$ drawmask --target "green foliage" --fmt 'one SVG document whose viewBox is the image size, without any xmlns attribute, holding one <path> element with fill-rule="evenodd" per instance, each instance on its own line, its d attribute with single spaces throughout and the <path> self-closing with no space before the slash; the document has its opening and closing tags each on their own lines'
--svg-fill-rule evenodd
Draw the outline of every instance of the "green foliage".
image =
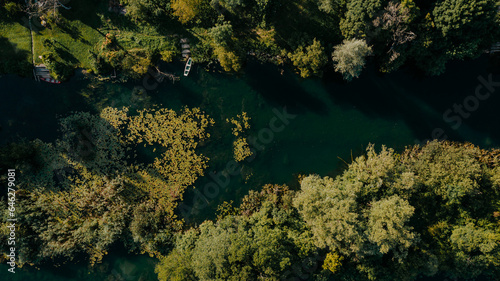
<svg viewBox="0 0 500 281">
<path fill-rule="evenodd" d="M 332 250 L 344 255 L 348 255 L 361 251 L 362 237 L 361 229 L 358 226 L 360 218 L 356 211 L 357 205 L 355 194 L 341 185 L 341 183 L 330 178 L 321 178 L 315 175 L 304 178 L 301 183 L 301 190 L 294 199 L 293 204 L 301 214 L 310 227 L 316 241 L 318 247 L 328 247 Z"/>
<path fill-rule="evenodd" d="M 232 26 L 229 22 L 225 22 L 222 24 L 217 24 L 209 30 L 208 35 L 213 41 L 213 45 L 223 47 L 228 47 L 233 37 L 233 30 Z"/>
<path fill-rule="evenodd" d="M 196 153 L 197 142 L 210 137 L 204 130 L 214 122 L 198 109 L 186 109 L 178 113 L 167 109 L 143 110 L 134 115 L 128 115 L 128 109 L 105 108 L 99 116 L 81 111 L 60 119 L 61 137 L 52 145 L 38 140 L 14 147 L 12 152 L 18 152 L 18 156 L 2 151 L 0 155 L 5 155 L 9 165 L 16 168 L 24 179 L 24 185 L 18 192 L 24 196 L 18 198 L 20 207 L 19 216 L 24 222 L 20 229 L 21 263 L 36 263 L 51 259 L 63 261 L 74 258 L 77 254 L 84 253 L 88 255 L 92 264 L 100 261 L 112 244 L 122 240 L 130 249 L 153 255 L 165 255 L 170 249 L 174 233 L 180 229 L 181 224 L 173 212 L 186 187 L 193 184 L 206 167 L 207 158 Z M 162 153 L 154 153 L 154 162 L 147 164 L 138 162 L 136 147 L 139 143 L 159 147 Z"/>
<path fill-rule="evenodd" d="M 1 4 L 3 4 L 3 7 L 0 7 L 0 11 L 3 8 L 5 11 L 5 15 L 0 14 L 1 15 L 10 20 L 13 20 L 20 17 L 21 16 L 22 8 L 21 4 L 14 2 L 7 1 Z"/>
<path fill-rule="evenodd" d="M 457 272 L 457 276 L 466 277 L 472 277 L 480 275 L 485 268 L 494 268 L 500 266 L 500 233 L 492 225 L 482 226 L 484 227 L 478 226 L 471 222 L 464 225 L 456 226 L 453 230 L 449 238 L 454 252 Z"/>
<path fill-rule="evenodd" d="M 365 64 L 365 57 L 372 54 L 372 49 L 367 44 L 365 40 L 355 39 L 351 40 L 344 40 L 342 44 L 335 47 L 335 49 L 332 55 L 332 59 L 334 63 L 335 71 L 340 72 L 347 81 L 350 81 L 354 78 L 358 78 Z"/>
<path fill-rule="evenodd" d="M 494 20 L 495 16 L 496 5 L 495 1 L 487 0 L 459 1 L 461 0 L 445 0 L 437 2 L 437 3 L 433 11 L 434 18 L 434 22 L 438 30 L 445 36 L 451 34 L 462 35 L 464 29 L 469 28 L 474 31 L 485 32 L 482 30 L 489 27 L 488 22 Z"/>
<path fill-rule="evenodd" d="M 316 245 L 321 248 L 326 248 L 333 253 L 325 259 L 324 268 L 336 274 L 340 279 L 355 275 L 368 279 L 413 280 L 420 274 L 434 275 L 439 271 L 453 278 L 474 278 L 482 274 L 498 276 L 499 244 L 498 202 L 500 193 L 495 184 L 498 162 L 498 151 L 484 151 L 475 146 L 433 141 L 422 147 L 409 147 L 400 155 L 389 149 L 384 148 L 378 153 L 369 145 L 366 154 L 355 159 L 344 173 L 335 179 L 311 175 L 301 180 L 301 189 L 293 200 L 294 205 L 310 228 Z M 339 270 L 338 256 L 346 258 Z"/>
<path fill-rule="evenodd" d="M 151 21 L 155 22 L 171 14 L 170 3 L 169 1 L 159 0 L 123 0 L 121 1 L 125 6 L 126 4 L 127 14 L 125 14 L 135 20 L 142 21 Z"/>
<path fill-rule="evenodd" d="M 412 232 L 412 228 L 407 225 L 414 212 L 414 208 L 405 200 L 396 195 L 371 203 L 371 209 L 368 217 L 367 232 L 369 241 L 376 244 L 379 248 L 380 253 L 385 254 L 392 250 L 395 257 L 402 260 L 407 254 L 408 249 L 417 241 L 416 234 Z"/>
<path fill-rule="evenodd" d="M 231 72 L 237 72 L 242 68 L 243 58 L 238 41 L 234 38 L 232 25 L 228 22 L 224 22 L 223 24 L 217 24 L 209 30 L 207 35 L 210 42 L 210 44 L 213 49 L 213 54 L 218 60 L 224 71 Z"/>
<path fill-rule="evenodd" d="M 245 0 L 211 0 L 210 5 L 216 9 L 220 9 L 221 8 L 226 10 L 232 13 L 236 13 L 236 12 L 245 8 Z"/>
<path fill-rule="evenodd" d="M 364 38 L 371 27 L 372 23 L 377 13 L 382 10 L 384 1 L 380 0 L 351 0 L 347 2 L 347 10 L 344 18 L 342 18 L 340 25 L 340 29 L 343 36 L 347 39 Z"/>
<path fill-rule="evenodd" d="M 138 79 L 145 75 L 152 63 L 152 55 L 151 50 L 135 48 L 130 50 L 127 52 L 120 47 L 116 35 L 108 33 L 101 46 L 101 52 L 95 60 L 97 61 L 101 58 L 105 61 L 100 64 L 109 65 L 112 67 L 125 71 L 126 75 L 134 79 Z"/>
<path fill-rule="evenodd" d="M 221 204 L 217 206 L 217 221 L 221 220 L 226 217 L 229 216 L 233 216 L 238 214 L 239 210 L 239 209 L 233 206 L 233 202 L 232 200 L 229 202 L 225 201 Z"/>
<path fill-rule="evenodd" d="M 434 17 L 433 20 L 437 30 L 439 30 L 447 42 L 447 53 L 450 58 L 457 58 L 461 59 L 475 56 L 479 54 L 483 48 L 487 48 L 493 41 L 492 37 L 497 31 L 494 26 L 498 26 L 497 17 L 497 6 L 495 2 L 490 0 L 476 1 L 466 1 L 448 0 L 446 1 L 438 2 L 432 13 Z M 461 42 L 461 44 L 456 44 L 456 42 Z"/>
<path fill-rule="evenodd" d="M 180 280 L 258 280 L 259 278 L 269 280 L 279 280 L 289 275 L 293 269 L 292 265 L 296 264 L 315 253 L 310 234 L 303 223 L 299 220 L 296 212 L 291 206 L 291 192 L 285 187 L 268 185 L 261 193 L 254 192 L 243 200 L 253 204 L 252 212 L 243 211 L 241 215 L 235 216 L 227 216 L 216 223 L 209 221 L 204 222 L 199 228 L 188 231 L 176 243 L 176 247 L 157 267 L 157 272 L 161 273 L 160 280 L 169 280 L 174 277 Z M 182 264 L 176 262 L 184 257 L 191 257 Z M 178 266 L 172 267 L 171 260 Z M 194 272 L 195 278 L 191 277 L 190 272 Z M 242 205 L 242 209 L 249 210 Z"/>
<path fill-rule="evenodd" d="M 226 122 L 233 124 L 235 126 L 232 130 L 232 134 L 237 137 L 233 144 L 234 157 L 236 161 L 240 162 L 244 160 L 253 154 L 250 149 L 247 139 L 244 135 L 248 129 L 250 129 L 249 118 L 246 112 L 242 112 L 241 116 L 238 114 L 236 118 L 226 119 Z"/>
<path fill-rule="evenodd" d="M 341 263 L 343 259 L 343 257 L 339 255 L 340 254 L 333 252 L 334 253 L 331 252 L 327 254 L 323 264 L 322 267 L 323 269 L 328 270 L 333 273 L 335 273 L 340 269 L 338 268 L 342 265 Z"/>
<path fill-rule="evenodd" d="M 292 61 L 295 67 L 299 69 L 301 77 L 305 78 L 313 76 L 322 76 L 322 68 L 327 64 L 328 58 L 325 53 L 320 41 L 314 39 L 312 44 L 304 48 L 303 46 L 297 48 L 293 54 L 291 53 L 288 55 Z"/>
<path fill-rule="evenodd" d="M 73 72 L 73 68 L 65 62 L 54 52 L 46 52 L 42 54 L 42 61 L 45 66 L 50 70 L 50 74 L 54 79 L 62 81 L 69 79 Z"/>
<path fill-rule="evenodd" d="M 318 3 L 318 9 L 322 11 L 331 14 L 339 13 L 343 11 L 345 8 L 347 0 L 319 0 Z"/>
<path fill-rule="evenodd" d="M 192 22 L 196 19 L 198 19 L 198 23 L 201 23 L 201 20 L 209 20 L 212 16 L 214 11 L 210 5 L 210 0 L 173 0 L 171 3 L 171 7 L 173 10 L 173 15 L 177 17 L 181 23 L 186 24 Z"/>
<path fill-rule="evenodd" d="M 436 142 L 432 142 L 419 150 L 409 150 L 407 156 L 409 163 L 413 167 L 414 173 L 419 175 L 419 180 L 427 189 L 426 191 L 431 192 L 441 198 L 447 204 L 460 204 L 465 196 L 472 196 L 478 193 L 481 186 L 481 182 L 483 175 L 483 168 L 480 162 L 477 161 L 476 156 L 480 153 L 480 149 L 472 146 L 458 146 L 445 144 Z"/>
<path fill-rule="evenodd" d="M 479 56 L 483 50 L 489 48 L 493 42 L 496 42 L 498 34 L 498 24 L 497 10 L 495 2 L 490 0 L 482 1 L 463 1 L 448 0 L 437 2 L 432 12 L 427 14 L 423 20 L 417 39 L 417 44 L 412 48 L 412 52 L 419 66 L 431 75 L 437 75 L 444 72 L 446 62 L 451 59 L 458 59 L 473 58 Z"/>
<path fill-rule="evenodd" d="M 234 51 L 228 49 L 223 47 L 216 47 L 214 50 L 214 54 L 217 58 L 224 71 L 229 72 L 238 72 L 242 67 L 242 60 L 241 56 Z"/>
</svg>

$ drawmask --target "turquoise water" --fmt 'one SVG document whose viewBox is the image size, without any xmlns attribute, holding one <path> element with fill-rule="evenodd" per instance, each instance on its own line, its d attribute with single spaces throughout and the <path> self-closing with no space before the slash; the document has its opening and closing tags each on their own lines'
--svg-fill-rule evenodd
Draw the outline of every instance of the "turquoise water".
<svg viewBox="0 0 500 281">
<path fill-rule="evenodd" d="M 16 269 L 14 274 L 7 272 L 8 266 L 4 264 L 0 265 L 0 272 L 1 280 L 16 281 L 85 281 L 89 280 L 94 281 L 141 281 L 158 280 L 154 270 L 156 260 L 147 256 L 141 255 L 131 255 L 122 250 L 116 250 L 104 258 L 101 263 L 91 267 L 84 261 L 76 263 L 72 262 L 56 267 L 47 264 L 36 268 L 28 266 Z"/>
<path fill-rule="evenodd" d="M 379 147 L 383 144 L 398 150 L 440 135 L 452 140 L 471 142 L 486 148 L 500 146 L 499 116 L 496 112 L 500 101 L 500 87 L 487 98 L 474 103 L 475 90 L 480 84 L 478 76 L 486 78 L 493 70 L 489 65 L 487 56 L 473 61 L 450 63 L 446 74 L 438 77 L 424 77 L 408 69 L 382 76 L 369 66 L 360 78 L 350 83 L 343 82 L 339 76 L 328 71 L 322 79 L 301 79 L 288 70 L 281 75 L 278 67 L 249 62 L 242 75 L 228 75 L 205 71 L 198 65 L 194 65 L 190 75 L 173 84 L 166 80 L 154 89 L 138 94 L 143 82 L 111 83 L 92 83 L 79 73 L 69 82 L 58 86 L 9 75 L 0 77 L 0 143 L 16 140 L 21 137 L 28 139 L 40 138 L 44 141 L 52 141 L 58 136 L 56 116 L 64 116 L 73 111 L 86 111 L 97 112 L 107 106 L 121 107 L 126 105 L 136 110 L 158 105 L 179 110 L 184 106 L 201 108 L 215 120 L 216 124 L 210 130 L 211 138 L 198 150 L 210 158 L 207 175 L 196 182 L 196 189 L 191 188 L 186 191 L 185 200 L 178 211 L 189 223 L 197 223 L 215 216 L 215 207 L 224 201 L 234 200 L 235 204 L 251 189 L 257 189 L 265 183 L 287 184 L 294 188 L 298 186 L 297 175 L 313 173 L 333 176 L 339 173 L 352 158 L 361 154 L 369 143 L 374 143 Z M 23 280 L 156 280 L 152 271 L 154 261 L 144 256 L 111 253 L 104 263 L 89 273 L 86 265 L 63 266 L 63 269 L 43 268 L 39 271 L 29 267 L 15 276 Z M 224 169 L 233 159 L 231 126 L 224 121 L 242 112 L 246 111 L 251 118 L 249 137 L 261 137 L 252 161 L 245 161 L 237 167 L 238 174 L 231 176 Z M 449 116 L 453 121 L 443 119 L 443 113 L 464 101 L 470 102 L 464 108 L 472 109 L 460 118 L 462 125 L 453 129 L 459 115 L 452 112 Z M 293 115 L 285 124 L 276 121 L 276 113 L 285 111 Z M 124 272 L 131 279 L 118 279 L 112 271 L 118 272 L 133 266 L 137 272 Z M 182 63 L 167 66 L 166 71 L 182 73 Z M 498 73 L 493 73 L 492 81 L 500 81 Z M 278 126 L 279 130 L 270 130 Z"/>
</svg>

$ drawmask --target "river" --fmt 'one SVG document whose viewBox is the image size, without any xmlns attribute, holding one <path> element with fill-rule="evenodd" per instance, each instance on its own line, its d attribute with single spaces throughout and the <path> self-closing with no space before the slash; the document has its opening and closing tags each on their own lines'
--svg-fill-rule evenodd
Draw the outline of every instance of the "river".
<svg viewBox="0 0 500 281">
<path fill-rule="evenodd" d="M 173 84 L 168 80 L 154 86 L 150 79 L 146 85 L 141 81 L 122 83 L 92 83 L 81 74 L 77 74 L 68 82 L 58 85 L 36 82 L 29 78 L 6 75 L 0 76 L 0 143 L 15 141 L 21 137 L 30 140 L 36 138 L 49 142 L 58 136 L 57 116 L 66 116 L 72 111 L 86 111 L 97 112 L 107 106 L 121 107 L 126 106 L 137 109 L 158 105 L 179 110 L 184 106 L 199 107 L 217 122 L 210 130 L 211 138 L 199 151 L 210 158 L 206 176 L 198 180 L 195 188 L 186 190 L 185 200 L 178 211 L 191 224 L 214 218 L 216 207 L 224 201 L 234 200 L 235 204 L 251 189 L 256 189 L 267 183 L 287 184 L 295 189 L 298 184 L 297 177 L 302 174 L 316 173 L 325 176 L 336 176 L 354 156 L 361 154 L 369 143 L 373 143 L 379 148 L 383 144 L 401 151 L 405 146 L 424 142 L 428 139 L 437 138 L 471 142 L 485 148 L 500 146 L 500 117 L 497 113 L 500 102 L 500 87 L 485 85 L 488 80 L 500 81 L 499 71 L 491 66 L 486 55 L 475 60 L 449 63 L 445 74 L 437 77 L 426 77 L 407 68 L 391 74 L 379 74 L 369 65 L 360 78 L 350 83 L 343 82 L 340 76 L 332 72 L 326 72 L 323 78 L 302 79 L 287 69 L 281 74 L 277 67 L 250 61 L 242 74 L 232 75 L 209 72 L 195 64 L 190 75 Z M 28 266 L 18 271 L 13 280 L 144 280 L 155 280 L 153 258 L 128 254 L 117 248 L 96 268 L 90 269 L 84 264 L 68 265 L 61 268 L 43 267 L 39 270 Z M 257 139 L 256 150 L 251 161 L 245 161 L 239 166 L 240 174 L 232 176 L 223 171 L 232 158 L 232 143 L 234 139 L 226 119 L 235 116 L 244 110 L 251 119 L 248 135 Z M 183 66 L 179 63 L 166 66 L 165 71 L 181 73 Z M 5 276 L 5 265 L 0 265 L 1 276 Z M 140 94 L 139 87 L 149 88 Z"/>
</svg>

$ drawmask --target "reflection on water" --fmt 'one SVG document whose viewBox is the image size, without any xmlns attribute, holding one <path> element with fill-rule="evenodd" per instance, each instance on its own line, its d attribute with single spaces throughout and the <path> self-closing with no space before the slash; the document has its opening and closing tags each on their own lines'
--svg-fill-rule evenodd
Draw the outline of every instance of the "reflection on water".
<svg viewBox="0 0 500 281">
<path fill-rule="evenodd" d="M 28 139 L 40 138 L 44 141 L 52 141 L 58 136 L 56 116 L 63 116 L 72 111 L 85 111 L 98 112 L 106 106 L 129 106 L 133 110 L 157 105 L 178 110 L 185 106 L 201 108 L 215 120 L 216 124 L 211 130 L 211 139 L 200 147 L 199 151 L 210 158 L 207 175 L 196 182 L 196 189 L 187 189 L 181 214 L 191 223 L 214 217 L 216 206 L 224 201 L 234 200 L 236 204 L 251 189 L 256 189 L 266 183 L 288 184 L 296 188 L 298 175 L 313 173 L 332 176 L 338 173 L 351 158 L 361 154 L 368 143 L 383 144 L 398 149 L 433 138 L 437 128 L 441 136 L 453 140 L 468 141 L 483 147 L 498 147 L 500 143 L 499 116 L 495 113 L 500 102 L 500 90 L 478 105 L 455 131 L 453 124 L 443 119 L 443 114 L 455 104 L 462 104 L 467 97 L 474 94 L 479 83 L 478 76 L 488 77 L 487 56 L 474 61 L 450 63 L 447 74 L 437 77 L 421 77 L 404 71 L 382 76 L 369 67 L 361 78 L 351 83 L 343 83 L 336 74 L 327 73 L 323 79 L 302 80 L 287 70 L 282 76 L 276 67 L 250 62 L 242 75 L 231 75 L 208 73 L 195 64 L 190 76 L 174 84 L 167 80 L 151 91 L 141 90 L 142 82 L 113 83 L 89 81 L 80 74 L 67 83 L 55 85 L 34 82 L 30 79 L 7 75 L 0 78 L 0 143 L 14 141 L 21 137 Z M 121 257 L 112 254 L 89 272 L 86 265 L 67 265 L 60 269 L 24 269 L 11 280 L 154 280 L 153 260 L 144 257 L 125 254 Z M 233 159 L 231 126 L 225 122 L 226 118 L 234 117 L 243 111 L 251 117 L 249 135 L 257 139 L 255 159 L 243 162 L 238 167 L 240 173 L 233 177 L 224 171 L 227 163 Z M 297 116 L 271 135 L 262 133 L 276 116 L 276 111 L 285 111 Z M 170 65 L 169 71 L 182 71 L 182 65 Z M 216 189 L 205 189 L 210 182 L 218 183 Z M 500 81 L 500 76 L 494 74 L 493 81 Z"/>
<path fill-rule="evenodd" d="M 156 260 L 144 255 L 132 255 L 121 249 L 116 249 L 103 259 L 103 262 L 91 267 L 84 261 L 73 264 L 68 264 L 56 267 L 49 265 L 45 265 L 35 268 L 28 266 L 21 268 L 17 268 L 15 274 L 7 272 L 8 266 L 0 264 L 1 280 L 10 281 L 151 281 L 158 280 L 154 271 Z"/>
</svg>

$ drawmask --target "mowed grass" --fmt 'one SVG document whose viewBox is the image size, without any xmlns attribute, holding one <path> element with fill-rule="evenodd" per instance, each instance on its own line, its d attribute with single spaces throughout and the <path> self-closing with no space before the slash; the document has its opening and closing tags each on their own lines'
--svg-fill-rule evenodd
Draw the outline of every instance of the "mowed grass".
<svg viewBox="0 0 500 281">
<path fill-rule="evenodd" d="M 36 63 L 41 63 L 39 56 L 48 51 L 50 51 L 43 46 L 43 39 L 54 39 L 55 43 L 56 53 L 67 63 L 74 67 L 85 68 L 90 68 L 91 64 L 89 60 L 89 51 L 90 51 L 95 53 L 98 45 L 103 42 L 104 38 L 103 34 L 78 20 L 67 20 L 63 19 L 61 25 L 49 29 L 47 28 L 34 33 L 35 47 L 35 59 Z"/>
<path fill-rule="evenodd" d="M 18 22 L 0 22 L 0 73 L 11 73 L 13 72 L 29 76 L 30 72 L 29 66 L 32 62 L 31 51 L 30 34 L 29 29 Z"/>
<path fill-rule="evenodd" d="M 166 50 L 174 50 L 180 53 L 178 39 L 170 35 L 160 34 L 154 27 L 140 26 L 127 17 L 108 12 L 108 1 L 90 0 L 72 0 L 68 5 L 72 9 L 59 8 L 59 20 L 57 24 L 53 24 L 44 28 L 40 23 L 33 21 L 34 60 L 36 65 L 42 63 L 41 56 L 46 52 L 53 52 L 64 63 L 75 68 L 89 69 L 93 67 L 89 52 L 99 54 L 107 33 L 115 34 L 119 47 L 128 52 L 144 51 L 150 54 L 157 51 Z M 22 54 L 22 61 L 30 64 L 25 69 L 27 74 L 32 71 L 29 67 L 32 61 L 31 48 L 31 40 L 29 28 L 23 26 L 19 23 L 0 23 L 0 72 L 22 74 L 14 65 L 20 61 L 19 56 L 13 57 L 12 52 Z M 53 42 L 52 46 L 44 46 L 45 39 Z"/>
<path fill-rule="evenodd" d="M 43 45 L 43 39 L 53 39 L 57 42 L 54 47 L 57 51 L 58 55 L 68 64 L 76 68 L 91 68 L 91 64 L 89 58 L 89 51 L 95 53 L 99 45 L 103 42 L 105 35 L 98 30 L 101 25 L 101 18 L 97 15 L 107 13 L 107 1 L 87 0 L 89 1 L 79 0 L 73 0 L 67 5 L 72 8 L 68 10 L 59 7 L 59 23 L 51 28 L 43 28 L 35 34 L 35 58 L 37 63 L 41 62 L 39 56 L 48 50 Z"/>
</svg>

